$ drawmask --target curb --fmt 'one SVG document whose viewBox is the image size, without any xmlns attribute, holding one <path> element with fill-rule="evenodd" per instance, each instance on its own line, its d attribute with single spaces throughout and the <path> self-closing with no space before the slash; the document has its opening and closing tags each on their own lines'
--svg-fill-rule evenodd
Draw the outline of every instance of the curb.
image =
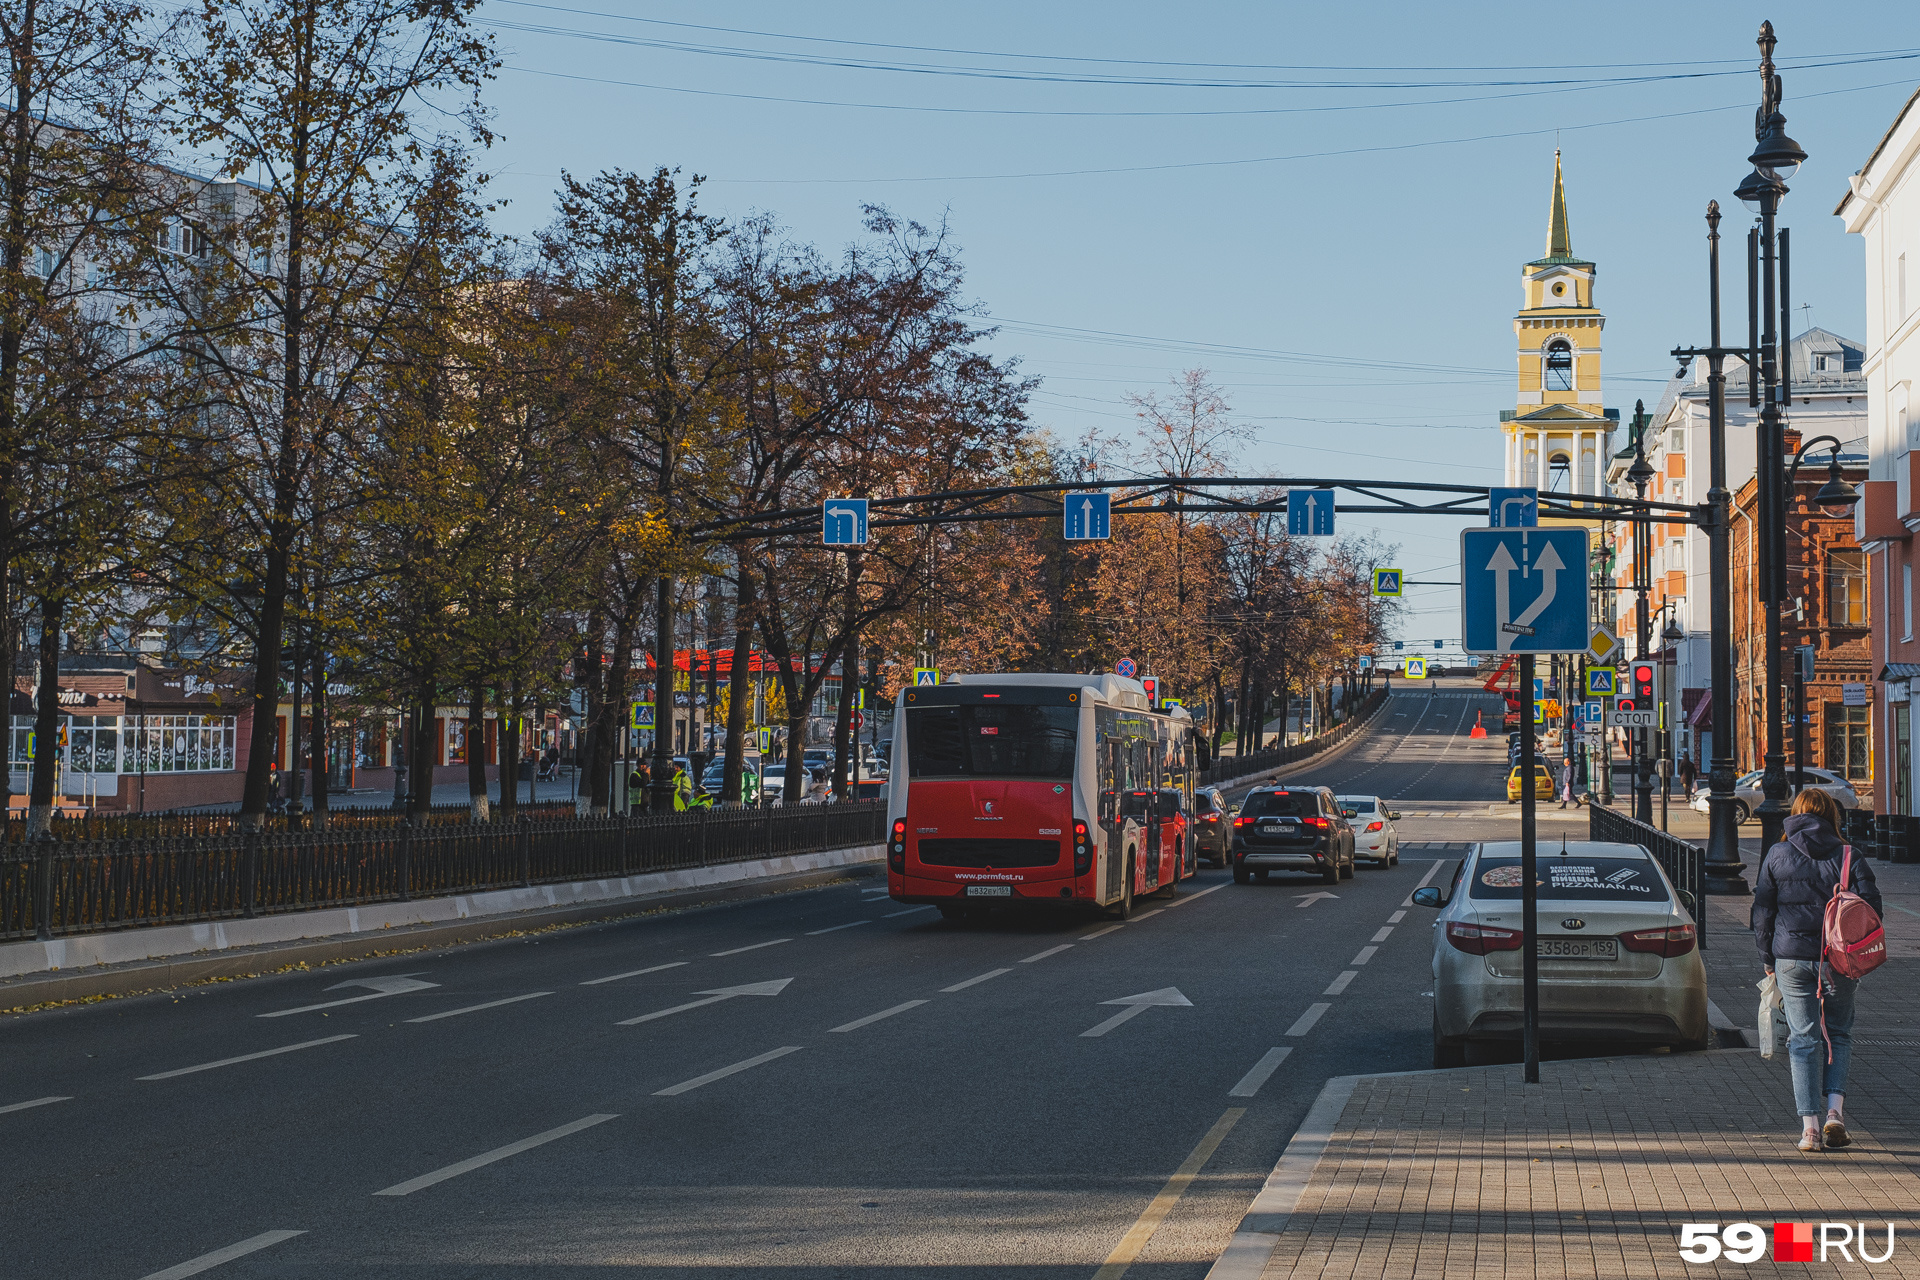
<svg viewBox="0 0 1920 1280">
<path fill-rule="evenodd" d="M 1217 1261 L 1206 1275 L 1206 1280 L 1258 1280 L 1276 1248 L 1289 1219 L 1331 1139 L 1332 1133 L 1359 1081 L 1371 1076 L 1349 1075 L 1329 1079 L 1294 1134 Z"/>
<path fill-rule="evenodd" d="M 497 938 L 567 924 L 601 921 L 677 908 L 728 905 L 870 874 L 883 857 L 884 846 L 874 845 L 871 856 L 855 862 L 792 873 L 726 881 L 703 886 L 665 889 L 563 907 L 548 907 L 447 921 L 399 926 L 348 934 L 199 952 L 190 955 L 94 966 L 67 972 L 29 975 L 0 982 L 0 1014 L 28 1006 L 98 997 L 140 994 L 212 979 L 253 976 L 294 965 L 330 963 Z"/>
</svg>

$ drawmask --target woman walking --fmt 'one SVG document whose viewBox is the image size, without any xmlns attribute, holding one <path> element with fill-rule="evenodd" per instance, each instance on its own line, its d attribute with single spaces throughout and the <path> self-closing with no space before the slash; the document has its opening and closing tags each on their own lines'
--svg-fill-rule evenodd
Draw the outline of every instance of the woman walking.
<svg viewBox="0 0 1920 1280">
<path fill-rule="evenodd" d="M 1838 803 L 1823 791 L 1808 789 L 1795 799 L 1780 842 L 1767 851 L 1754 889 L 1751 919 L 1763 966 L 1776 980 L 1790 1027 L 1788 1047 L 1795 1104 L 1803 1126 L 1798 1149 L 1810 1151 L 1849 1145 L 1843 1112 L 1857 980 L 1831 971 L 1823 962 L 1823 914 L 1841 878 L 1847 848 L 1838 831 L 1843 817 Z M 1863 897 L 1876 913 L 1882 910 L 1881 896 L 1865 858 L 1853 854 L 1847 888 Z"/>
</svg>

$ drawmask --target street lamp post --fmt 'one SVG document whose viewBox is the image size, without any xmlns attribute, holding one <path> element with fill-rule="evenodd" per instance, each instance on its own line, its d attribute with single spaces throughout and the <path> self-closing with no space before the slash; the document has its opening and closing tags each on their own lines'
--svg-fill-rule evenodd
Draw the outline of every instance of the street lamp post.
<svg viewBox="0 0 1920 1280">
<path fill-rule="evenodd" d="M 1758 809 L 1763 851 L 1779 841 L 1787 810 L 1788 785 L 1785 771 L 1781 656 L 1781 611 L 1785 594 L 1785 506 L 1783 425 L 1788 386 L 1778 353 L 1782 339 L 1776 309 L 1786 309 L 1789 285 L 1786 232 L 1775 228 L 1779 202 L 1788 190 L 1785 182 L 1807 155 L 1785 132 L 1780 79 L 1771 60 L 1776 41 L 1770 22 L 1763 22 L 1757 42 L 1761 50 L 1762 101 L 1756 116 L 1756 149 L 1749 158 L 1754 168 L 1734 193 L 1761 217 L 1757 247 L 1760 290 L 1759 379 L 1749 379 L 1761 392 L 1757 477 L 1760 502 L 1757 556 L 1765 625 L 1766 704 L 1768 739 L 1763 761 L 1762 802 Z"/>
<path fill-rule="evenodd" d="M 1826 513 L 1837 518 L 1847 516 L 1860 499 L 1857 490 L 1845 480 L 1839 460 L 1840 442 L 1835 436 L 1823 435 L 1804 442 L 1797 451 L 1788 469 L 1784 489 L 1784 497 L 1789 500 L 1795 489 L 1798 472 L 1809 451 L 1823 444 L 1829 447 L 1828 479 L 1814 495 L 1813 502 Z M 1794 666 L 1794 723 L 1795 763 L 1794 790 L 1796 795 L 1807 783 L 1806 722 L 1807 718 L 1805 685 L 1807 666 L 1797 651 Z"/>
<path fill-rule="evenodd" d="M 1649 598 L 1650 588 L 1651 525 L 1643 513 L 1632 521 L 1634 586 L 1637 599 L 1636 614 L 1636 658 L 1643 661 L 1649 657 L 1650 629 Z M 1633 767 L 1633 817 L 1644 824 L 1652 825 L 1652 788 L 1647 749 L 1649 729 L 1631 729 L 1634 744 Z M 1644 432 L 1649 420 L 1642 402 L 1637 401 L 1633 426 L 1635 459 L 1627 474 L 1639 500 L 1645 501 L 1647 486 L 1656 474 L 1644 455 Z"/>
</svg>

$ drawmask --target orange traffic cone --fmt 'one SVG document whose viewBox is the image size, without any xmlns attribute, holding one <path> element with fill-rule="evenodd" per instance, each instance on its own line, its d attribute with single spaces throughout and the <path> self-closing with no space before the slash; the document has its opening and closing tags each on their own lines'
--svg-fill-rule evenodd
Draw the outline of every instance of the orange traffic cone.
<svg viewBox="0 0 1920 1280">
<path fill-rule="evenodd" d="M 1482 712 L 1476 712 L 1476 723 L 1469 733 L 1469 738 L 1483 738 L 1487 737 L 1487 733 L 1481 720 Z"/>
</svg>

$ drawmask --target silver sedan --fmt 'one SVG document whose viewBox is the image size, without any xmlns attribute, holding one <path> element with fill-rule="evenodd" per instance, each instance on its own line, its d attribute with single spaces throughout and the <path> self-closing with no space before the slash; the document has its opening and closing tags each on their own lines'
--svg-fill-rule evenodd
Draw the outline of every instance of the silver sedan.
<svg viewBox="0 0 1920 1280">
<path fill-rule="evenodd" d="M 1335 798 L 1354 835 L 1356 859 L 1367 856 L 1378 867 L 1397 865 L 1399 860 L 1396 822 L 1400 814 L 1388 809 L 1382 799 L 1376 796 L 1350 795 Z"/>
<path fill-rule="evenodd" d="M 1676 891 L 1656 860 L 1640 845 L 1578 842 L 1541 848 L 1537 856 L 1540 1029 L 1543 1040 L 1601 1040 L 1700 1049 L 1710 1044 L 1706 983 L 1689 896 Z M 1436 1067 L 1463 1065 L 1470 1047 L 1518 1040 L 1523 1028 L 1520 843 L 1478 844 L 1464 860 L 1449 892 L 1432 886 L 1415 891 L 1414 904 L 1442 908 L 1434 929 L 1433 1061 Z"/>
<path fill-rule="evenodd" d="M 1859 795 L 1848 780 L 1828 770 L 1810 766 L 1804 769 L 1806 788 L 1824 791 L 1835 799 L 1843 809 L 1854 809 L 1860 806 Z M 1754 771 L 1739 777 L 1735 783 L 1737 821 L 1744 823 L 1759 806 L 1764 798 L 1761 788 L 1764 772 Z M 1707 782 L 1699 781 L 1691 798 L 1690 808 L 1703 813 L 1709 812 L 1708 797 L 1711 788 Z M 1790 766 L 1787 771 L 1790 784 L 1795 773 Z"/>
</svg>

